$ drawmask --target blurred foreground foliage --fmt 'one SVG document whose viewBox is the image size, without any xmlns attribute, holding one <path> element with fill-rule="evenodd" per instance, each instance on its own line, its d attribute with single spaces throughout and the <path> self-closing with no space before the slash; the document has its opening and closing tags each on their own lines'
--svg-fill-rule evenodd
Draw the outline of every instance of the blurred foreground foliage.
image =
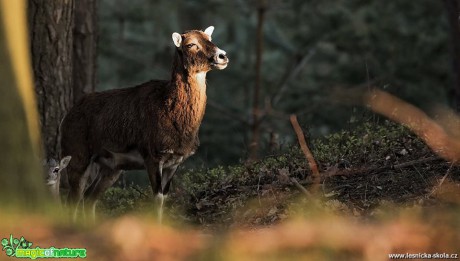
<svg viewBox="0 0 460 261">
<path fill-rule="evenodd" d="M 323 213 L 309 218 L 297 218 L 275 226 L 253 231 L 233 230 L 212 235 L 188 228 L 160 227 L 148 219 L 135 216 L 128 216 L 105 222 L 101 226 L 82 228 L 65 228 L 46 219 L 35 216 L 15 216 L 5 213 L 1 214 L 2 218 L 22 221 L 20 226 L 13 222 L 0 224 L 0 235 L 9 234 L 13 230 L 15 234 L 22 235 L 35 246 L 46 247 L 53 246 L 57 248 L 87 248 L 87 260 L 259 260 L 388 260 L 389 253 L 458 253 L 458 216 L 454 215 L 451 208 L 432 209 L 429 213 L 417 208 L 413 208 L 410 214 L 406 211 L 393 211 L 391 218 L 383 218 L 377 223 L 357 223 L 354 219 L 329 215 Z"/>
<path fill-rule="evenodd" d="M 388 260 L 388 253 L 458 253 L 458 217 L 451 208 L 439 208 L 428 211 L 414 207 L 410 212 L 402 210 L 392 211 L 392 217 L 381 218 L 378 222 L 360 223 L 350 218 L 330 215 L 318 211 L 313 217 L 292 219 L 282 224 L 254 231 L 233 230 L 212 235 L 188 228 L 160 227 L 149 219 L 133 216 L 128 216 L 105 222 L 101 226 L 84 228 L 64 228 L 45 219 L 34 216 L 11 217 L 11 214 L 3 213 L 2 218 L 19 220 L 21 224 L 10 222 L 0 224 L 0 235 L 9 234 L 12 230 L 16 234 L 22 235 L 35 246 L 65 248 L 87 248 L 87 260 Z"/>
</svg>

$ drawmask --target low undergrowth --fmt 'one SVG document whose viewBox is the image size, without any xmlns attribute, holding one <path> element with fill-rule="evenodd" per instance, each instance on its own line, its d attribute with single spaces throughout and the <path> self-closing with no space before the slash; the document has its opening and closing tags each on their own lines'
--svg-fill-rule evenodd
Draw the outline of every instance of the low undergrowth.
<svg viewBox="0 0 460 261">
<path fill-rule="evenodd" d="M 386 122 L 380 125 L 367 123 L 358 126 L 351 130 L 343 131 L 312 141 L 309 145 L 320 168 L 321 182 L 317 197 L 319 204 L 313 204 L 333 213 L 368 219 L 378 216 L 382 209 L 390 209 L 395 206 L 404 207 L 414 207 L 419 206 L 425 208 L 446 204 L 458 204 L 458 182 L 460 178 L 460 169 L 438 158 L 428 149 L 424 143 L 407 129 L 394 123 Z M 271 225 L 297 215 L 311 215 L 313 202 L 293 183 L 293 179 L 308 189 L 311 184 L 311 172 L 308 164 L 299 148 L 295 145 L 288 152 L 267 157 L 257 162 L 209 169 L 195 169 L 183 170 L 175 177 L 167 207 L 170 218 L 180 223 L 195 224 L 206 228 L 215 229 L 231 227 L 255 227 Z M 108 190 L 99 204 L 102 214 L 108 216 L 118 216 L 126 213 L 146 211 L 152 208 L 152 194 L 149 187 L 128 186 L 124 189 L 115 187 Z M 438 185 L 445 175 L 442 186 Z"/>
</svg>

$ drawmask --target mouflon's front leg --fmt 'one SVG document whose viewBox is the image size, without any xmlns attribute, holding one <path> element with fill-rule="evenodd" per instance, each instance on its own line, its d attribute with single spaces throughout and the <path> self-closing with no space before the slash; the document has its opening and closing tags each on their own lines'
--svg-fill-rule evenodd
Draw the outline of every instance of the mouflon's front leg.
<svg viewBox="0 0 460 261">
<path fill-rule="evenodd" d="M 149 178 L 153 194 L 155 198 L 155 202 L 154 206 L 157 211 L 158 222 L 160 223 L 162 222 L 163 208 L 164 200 L 164 196 L 161 191 L 161 183 L 163 168 L 163 164 L 164 164 L 163 160 L 156 160 L 150 157 L 147 159 L 145 159 L 145 163 Z"/>
</svg>

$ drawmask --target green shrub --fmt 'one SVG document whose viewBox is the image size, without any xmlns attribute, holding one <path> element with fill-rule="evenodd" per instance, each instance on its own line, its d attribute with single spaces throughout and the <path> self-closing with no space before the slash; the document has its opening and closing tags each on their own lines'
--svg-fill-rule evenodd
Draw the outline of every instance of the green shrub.
<svg viewBox="0 0 460 261">
<path fill-rule="evenodd" d="M 147 195 L 151 195 L 150 189 L 142 189 L 138 187 L 129 187 L 125 189 L 117 187 L 113 187 L 108 189 L 100 200 L 98 204 L 99 209 L 105 215 L 111 217 L 115 217 L 120 216 L 127 213 L 133 212 L 137 212 L 143 207 L 140 207 L 144 205 L 149 202 L 152 203 L 152 197 Z"/>
</svg>

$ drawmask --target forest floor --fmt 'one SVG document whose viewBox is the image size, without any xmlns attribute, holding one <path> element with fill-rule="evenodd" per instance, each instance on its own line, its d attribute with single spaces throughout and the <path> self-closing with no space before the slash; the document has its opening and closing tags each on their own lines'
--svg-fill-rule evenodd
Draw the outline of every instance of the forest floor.
<svg viewBox="0 0 460 261">
<path fill-rule="evenodd" d="M 167 215 L 176 223 L 197 226 L 204 230 L 217 231 L 232 228 L 247 228 L 251 229 L 270 226 L 292 217 L 309 215 L 319 210 L 369 221 L 383 213 L 390 212 L 394 209 L 421 207 L 425 209 L 453 204 L 460 204 L 460 167 L 445 161 L 437 156 L 416 136 L 407 129 L 394 123 L 386 122 L 380 125 L 365 123 L 347 131 L 343 131 L 318 140 L 311 140 L 309 145 L 320 169 L 320 182 L 312 199 L 305 190 L 312 191 L 312 174 L 310 166 L 299 148 L 295 147 L 252 163 L 202 170 L 190 170 L 177 176 L 168 200 Z M 119 188 L 111 189 L 102 200 L 103 215 L 116 216 L 145 209 L 149 209 L 152 201 L 150 189 L 131 186 L 128 190 Z"/>
<path fill-rule="evenodd" d="M 299 185 L 311 190 L 312 181 L 310 168 L 300 149 L 281 155 L 268 157 L 258 162 L 239 166 L 236 170 L 231 168 L 219 168 L 217 174 L 220 178 L 208 183 L 200 189 L 183 190 L 179 184 L 171 196 L 173 202 L 170 207 L 170 216 L 180 222 L 196 224 L 210 230 L 219 230 L 229 228 L 257 228 L 276 224 L 290 217 L 307 214 L 318 207 L 333 213 L 369 220 L 387 210 L 403 208 L 421 207 L 426 209 L 460 203 L 460 167 L 452 164 L 438 157 L 419 139 L 405 128 L 390 124 L 386 126 L 375 127 L 368 125 L 362 126 L 355 130 L 340 133 L 313 144 L 313 154 L 318 153 L 317 161 L 320 167 L 321 182 L 313 200 Z M 217 175 L 212 171 L 207 171 L 204 175 Z"/>
<path fill-rule="evenodd" d="M 1 215 L 0 235 L 22 237 L 33 243 L 32 247 L 83 248 L 87 250 L 87 260 L 297 260 L 388 260 L 391 253 L 415 254 L 409 258 L 427 258 L 458 259 L 460 252 L 460 167 L 437 157 L 422 141 L 405 128 L 391 123 L 381 125 L 363 124 L 349 131 L 343 131 L 318 140 L 308 142 L 320 170 L 320 181 L 312 197 L 313 181 L 310 166 L 299 148 L 295 147 L 252 163 L 208 169 L 189 170 L 176 177 L 166 208 L 166 221 L 160 226 L 153 218 L 151 189 L 131 185 L 125 188 L 114 187 L 107 191 L 99 206 L 99 221 L 95 224 L 77 224 L 66 222 L 62 215 L 42 215 L 4 211 Z M 16 247 L 14 240 L 5 239 L 3 251 L 7 248 Z M 11 260 L 1 252 L 0 260 Z"/>
</svg>

